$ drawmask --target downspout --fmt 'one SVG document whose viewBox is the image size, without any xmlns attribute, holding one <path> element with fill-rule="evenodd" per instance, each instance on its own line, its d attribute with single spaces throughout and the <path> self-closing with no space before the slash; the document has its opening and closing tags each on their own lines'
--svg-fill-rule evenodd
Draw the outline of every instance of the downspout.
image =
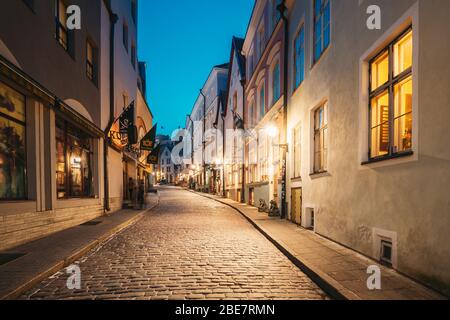
<svg viewBox="0 0 450 320">
<path fill-rule="evenodd" d="M 288 136 L 287 129 L 288 118 L 287 120 L 288 104 L 288 88 L 289 56 L 289 20 L 287 16 L 287 11 L 286 2 L 285 0 L 279 5 L 278 9 L 284 22 L 284 29 L 285 34 L 284 45 L 284 77 L 283 75 L 284 87 L 283 117 L 284 139 L 283 155 L 282 172 L 282 189 L 281 206 L 282 204 L 281 213 L 281 219 L 287 218 L 287 155 L 288 151 L 287 140 Z"/>
<path fill-rule="evenodd" d="M 246 184 L 246 171 L 245 167 L 246 163 L 246 137 L 245 133 L 246 127 L 246 107 L 245 90 L 245 86 L 246 80 L 242 78 L 241 83 L 243 92 L 242 96 L 243 116 L 243 156 L 242 162 L 243 160 L 242 169 L 242 183 L 241 202 L 244 203 L 246 202 L 245 194 Z"/>
<path fill-rule="evenodd" d="M 109 176 L 108 163 L 109 147 L 110 141 L 109 134 L 115 120 L 114 109 L 115 111 L 115 83 L 114 79 L 115 73 L 114 63 L 115 57 L 115 25 L 118 20 L 118 16 L 112 12 L 109 2 L 105 2 L 108 10 L 111 24 L 110 27 L 110 73 L 109 77 L 110 85 L 110 108 L 109 121 L 107 126 L 105 130 L 104 153 L 104 212 L 107 213 L 111 211 L 110 202 Z"/>
</svg>

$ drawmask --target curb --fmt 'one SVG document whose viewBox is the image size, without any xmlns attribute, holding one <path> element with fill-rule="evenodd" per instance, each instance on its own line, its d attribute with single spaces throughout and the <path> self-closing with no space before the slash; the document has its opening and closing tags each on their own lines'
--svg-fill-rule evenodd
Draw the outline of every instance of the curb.
<svg viewBox="0 0 450 320">
<path fill-rule="evenodd" d="M 339 300 L 361 300 L 361 298 L 352 292 L 342 286 L 333 279 L 319 270 L 316 269 L 309 266 L 303 261 L 296 257 L 294 252 L 285 244 L 282 241 L 278 240 L 241 210 L 233 205 L 207 195 L 190 190 L 189 191 L 200 196 L 210 199 L 227 206 L 233 209 L 239 213 L 257 230 L 267 239 L 284 255 L 297 267 L 304 273 L 327 294 L 334 299 Z"/>
<path fill-rule="evenodd" d="M 21 296 L 21 295 L 49 277 L 66 267 L 72 264 L 93 249 L 109 240 L 112 236 L 116 235 L 125 229 L 133 225 L 139 221 L 149 212 L 158 206 L 160 202 L 158 197 L 158 202 L 154 205 L 138 214 L 132 218 L 122 223 L 81 248 L 77 250 L 69 256 L 56 263 L 45 271 L 37 275 L 27 282 L 21 285 L 12 291 L 1 297 L 0 300 L 14 300 Z"/>
</svg>

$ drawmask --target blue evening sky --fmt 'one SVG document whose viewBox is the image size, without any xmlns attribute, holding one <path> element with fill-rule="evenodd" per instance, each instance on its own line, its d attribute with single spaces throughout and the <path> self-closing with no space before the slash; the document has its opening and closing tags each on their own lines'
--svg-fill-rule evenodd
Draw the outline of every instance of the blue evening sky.
<svg viewBox="0 0 450 320">
<path fill-rule="evenodd" d="M 191 111 L 199 92 L 214 65 L 229 62 L 232 35 L 244 37 L 255 0 L 173 0 L 169 1 L 155 0 L 139 0 L 139 60 L 147 62 L 147 99 L 158 126 L 158 133 L 170 134 L 179 127 L 184 127 L 187 115 Z"/>
</svg>

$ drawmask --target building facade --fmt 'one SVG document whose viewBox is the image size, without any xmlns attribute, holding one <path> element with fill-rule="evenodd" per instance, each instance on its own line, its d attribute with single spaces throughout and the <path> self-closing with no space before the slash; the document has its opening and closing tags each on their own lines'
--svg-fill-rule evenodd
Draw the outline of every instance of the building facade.
<svg viewBox="0 0 450 320">
<path fill-rule="evenodd" d="M 245 59 L 242 53 L 244 39 L 234 37 L 232 41 L 232 46 L 230 58 L 230 63 L 226 104 L 224 116 L 224 127 L 220 128 L 224 136 L 224 159 L 223 163 L 224 173 L 223 177 L 226 197 L 239 202 L 244 201 L 244 192 L 245 188 L 244 179 L 245 160 L 244 127 L 245 117 L 244 110 L 245 98 L 244 94 L 245 86 Z"/>
<path fill-rule="evenodd" d="M 157 142 L 160 147 L 159 154 L 158 164 L 155 166 L 156 182 L 161 183 L 165 183 L 174 185 L 178 183 L 179 176 L 181 168 L 181 164 L 175 163 L 174 160 L 173 154 L 176 143 L 168 136 L 162 135 L 157 136 Z"/>
<path fill-rule="evenodd" d="M 202 88 L 190 115 L 188 121 L 186 131 L 192 134 L 192 156 L 193 164 L 189 167 L 192 171 L 194 187 L 196 190 L 213 193 L 221 193 L 217 190 L 220 185 L 222 174 L 220 161 L 223 159 L 223 141 L 221 133 L 217 131 L 218 120 L 223 109 L 223 98 L 226 93 L 229 63 L 213 67 L 211 72 Z"/>
<path fill-rule="evenodd" d="M 284 67 L 285 53 L 285 23 L 279 10 L 281 1 L 273 0 L 256 1 L 242 50 L 246 60 L 246 81 L 245 90 L 246 128 L 249 132 L 246 138 L 245 147 L 246 178 L 245 198 L 247 203 L 258 206 L 262 201 L 268 206 L 271 201 L 277 202 L 278 207 L 282 207 L 282 176 L 284 153 L 280 145 L 285 143 Z"/>
<path fill-rule="evenodd" d="M 135 0 L 90 1 L 82 0 L 70 2 L 80 8 L 82 15 L 80 29 L 70 30 L 67 25 L 68 3 L 62 0 L 48 1 L 19 1 L 7 0 L 0 5 L 0 238 L 0 251 L 91 220 L 103 214 L 108 210 L 114 211 L 122 208 L 122 176 L 116 165 L 122 169 L 122 156 L 117 150 L 106 146 L 108 123 L 123 106 L 125 86 L 130 99 L 136 99 L 138 72 L 125 72 L 126 61 L 132 70 L 133 62 L 137 63 L 135 52 L 135 37 L 131 36 L 130 56 L 120 55 L 117 43 L 126 36 L 117 31 L 117 18 L 127 16 L 132 21 L 137 15 Z M 142 121 L 151 127 L 151 116 Z M 117 109 L 110 113 L 111 107 L 117 103 Z M 108 164 L 108 171 L 104 167 L 105 160 Z M 106 173 L 109 180 L 105 184 Z"/>
<path fill-rule="evenodd" d="M 289 18 L 289 79 L 288 134 L 290 147 L 288 173 L 289 218 L 300 225 L 349 247 L 444 292 L 450 292 L 450 253 L 448 227 L 450 220 L 450 206 L 448 192 L 450 180 L 449 151 L 441 145 L 450 138 L 448 130 L 450 71 L 447 61 L 450 45 L 439 40 L 450 37 L 450 23 L 446 13 L 450 12 L 450 4 L 446 1 L 364 1 L 301 0 L 290 3 Z M 368 25 L 367 7 L 375 4 L 381 9 L 382 21 L 381 30 L 371 30 Z"/>
</svg>

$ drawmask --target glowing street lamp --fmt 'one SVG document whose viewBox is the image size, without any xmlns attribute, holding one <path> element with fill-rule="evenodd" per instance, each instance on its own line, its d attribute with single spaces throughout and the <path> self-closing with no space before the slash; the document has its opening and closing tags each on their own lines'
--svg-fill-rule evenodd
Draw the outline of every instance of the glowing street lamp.
<svg viewBox="0 0 450 320">
<path fill-rule="evenodd" d="M 271 125 L 266 128 L 266 131 L 269 136 L 269 137 L 274 138 L 278 136 L 279 132 L 278 128 L 276 126 L 272 125 Z"/>
</svg>

